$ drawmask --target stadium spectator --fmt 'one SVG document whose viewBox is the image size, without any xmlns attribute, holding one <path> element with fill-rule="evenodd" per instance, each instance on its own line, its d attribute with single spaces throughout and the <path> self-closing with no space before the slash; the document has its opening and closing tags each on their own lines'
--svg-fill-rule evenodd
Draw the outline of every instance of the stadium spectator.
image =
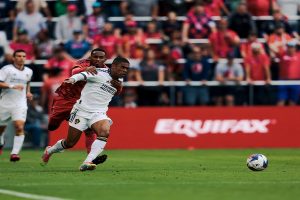
<svg viewBox="0 0 300 200">
<path fill-rule="evenodd" d="M 123 14 L 124 15 L 129 12 L 133 14 L 135 16 L 151 16 L 155 19 L 158 15 L 158 9 L 159 11 L 158 5 L 158 1 L 156 0 L 149 0 L 145 1 L 137 0 L 124 0 L 120 5 L 121 10 Z"/>
<path fill-rule="evenodd" d="M 229 11 L 224 4 L 223 0 L 203 0 L 205 8 L 205 12 L 206 12 L 208 16 L 219 16 L 223 15 L 221 13 L 221 10 L 224 14 L 229 15 L 230 13 Z"/>
<path fill-rule="evenodd" d="M 243 0 L 224 0 L 224 4 L 228 6 L 226 7 L 228 7 L 230 11 L 235 11 L 238 7 L 240 4 L 246 2 Z"/>
<path fill-rule="evenodd" d="M 14 51 L 19 49 L 23 49 L 26 53 L 27 56 L 25 57 L 29 60 L 34 60 L 35 58 L 35 47 L 32 41 L 29 39 L 27 31 L 23 29 L 20 29 L 18 32 L 18 33 L 17 37 L 15 41 L 11 41 L 10 46 L 10 48 L 14 50 Z"/>
<path fill-rule="evenodd" d="M 13 20 L 15 17 L 14 6 L 12 1 L 10 0 L 1 0 L 0 5 L 0 19 L 6 18 L 10 18 L 10 20 Z"/>
<path fill-rule="evenodd" d="M 167 1 L 159 1 L 159 10 L 160 16 L 164 16 L 171 12 L 173 12 L 180 16 L 182 16 L 186 15 L 187 11 L 187 4 L 186 0 L 169 0 Z"/>
<path fill-rule="evenodd" d="M 45 67 L 46 70 L 52 70 L 58 68 L 61 72 L 59 75 L 59 76 L 64 78 L 65 79 L 69 77 L 70 77 L 72 68 L 73 66 L 73 62 L 69 59 L 64 50 L 62 47 L 56 47 L 53 52 L 53 57 L 48 60 L 44 67 Z M 43 78 L 45 81 L 48 77 L 48 75 L 46 73 Z"/>
<path fill-rule="evenodd" d="M 68 1 L 69 0 L 57 0 L 55 3 L 55 13 L 57 17 L 64 15 L 67 13 Z"/>
<path fill-rule="evenodd" d="M 225 19 L 221 19 L 218 24 L 218 30 L 210 34 L 209 39 L 210 43 L 212 47 L 212 52 L 214 60 L 218 59 L 219 57 L 224 58 L 227 54 L 235 51 L 240 42 L 240 39 L 238 35 L 233 31 L 227 28 L 228 24 L 226 20 Z"/>
<path fill-rule="evenodd" d="M 83 38 L 82 31 L 80 30 L 74 30 L 73 33 L 73 39 L 66 42 L 66 43 L 64 46 L 65 49 L 68 54 L 74 59 L 79 59 L 85 56 L 89 51 L 91 47 L 91 45 L 87 40 Z"/>
<path fill-rule="evenodd" d="M 136 108 L 137 106 L 137 97 L 136 93 L 134 89 L 126 89 L 125 93 L 124 94 L 124 102 L 123 104 L 125 105 L 122 105 L 126 108 Z"/>
<path fill-rule="evenodd" d="M 161 40 L 163 37 L 162 32 L 158 30 L 157 25 L 158 24 L 154 21 L 152 21 L 148 23 L 147 26 L 145 33 L 145 39 L 147 40 L 156 39 Z M 149 47 L 155 51 L 157 56 L 158 54 L 159 56 L 160 51 L 159 50 L 159 46 L 156 44 L 149 44 Z"/>
<path fill-rule="evenodd" d="M 182 38 L 184 42 L 188 42 L 188 38 L 204 38 L 208 37 L 211 31 L 211 27 L 212 27 L 214 23 L 212 22 L 210 17 L 205 12 L 203 4 L 196 4 L 189 12 L 187 16 L 187 18 L 183 25 L 182 30 Z"/>
<path fill-rule="evenodd" d="M 201 48 L 197 47 L 194 47 L 193 50 L 191 59 L 188 59 L 184 67 L 183 76 L 185 81 L 187 82 L 188 86 L 184 87 L 183 90 L 183 100 L 185 105 L 207 105 L 209 101 L 209 91 L 205 84 L 209 77 L 209 72 L 211 69 L 211 65 L 209 62 L 209 58 L 207 57 L 203 57 L 202 55 Z M 190 81 L 194 81 L 201 82 L 205 85 L 203 86 L 191 86 L 189 85 Z"/>
<path fill-rule="evenodd" d="M 251 15 L 250 14 L 247 10 L 247 7 L 245 3 L 241 3 L 238 7 L 236 11 L 230 16 L 228 21 L 229 25 L 229 29 L 230 29 L 236 32 L 240 38 L 247 38 L 250 33 L 252 32 L 256 32 L 256 27 Z"/>
<path fill-rule="evenodd" d="M 215 74 L 215 79 L 220 82 L 221 86 L 216 90 L 216 94 L 215 101 L 216 105 L 220 106 L 224 104 L 227 106 L 233 106 L 235 103 L 235 96 L 237 92 L 239 82 L 243 80 L 244 74 L 244 72 L 242 66 L 238 63 L 234 61 L 234 54 L 232 53 L 227 53 L 227 59 L 226 63 L 219 62 L 216 67 Z M 229 85 L 231 83 L 234 85 Z"/>
<path fill-rule="evenodd" d="M 137 72 L 137 81 L 138 81 L 142 84 L 147 81 L 158 81 L 161 85 L 165 79 L 165 66 L 161 65 L 156 59 L 154 50 L 149 49 L 147 50 L 146 50 L 144 58 L 139 64 Z M 141 87 L 138 93 L 139 101 L 139 105 L 159 105 L 160 96 L 162 91 L 160 87 Z"/>
<path fill-rule="evenodd" d="M 143 52 L 146 47 L 147 47 L 146 43 L 145 39 L 146 40 L 143 30 L 138 28 L 136 23 L 127 23 L 128 33 L 123 36 L 122 41 L 122 51 L 123 57 L 134 58 L 138 59 L 142 59 L 143 57 Z"/>
<path fill-rule="evenodd" d="M 133 15 L 131 13 L 127 13 L 124 17 L 124 21 L 120 22 L 117 26 L 121 29 L 121 33 L 123 34 L 127 34 L 130 28 L 130 27 L 135 26 L 137 26 L 137 22 L 133 19 Z"/>
<path fill-rule="evenodd" d="M 240 52 L 243 58 L 247 57 L 252 56 L 252 51 L 253 51 L 251 46 L 253 43 L 257 43 L 256 44 L 261 46 L 260 49 L 261 53 L 265 54 L 266 53 L 264 47 L 264 45 L 257 40 L 257 34 L 253 32 L 251 33 L 250 33 L 246 42 L 242 43 L 241 42 L 240 48 Z"/>
<path fill-rule="evenodd" d="M 46 29 L 46 24 L 44 19 L 41 13 L 35 11 L 35 6 L 32 0 L 28 0 L 30 1 L 26 1 L 25 6 L 25 10 L 19 13 L 16 18 L 13 32 L 14 36 L 14 40 L 16 40 L 17 36 L 17 31 L 20 29 L 26 30 L 30 39 L 33 40 L 40 31 Z"/>
<path fill-rule="evenodd" d="M 246 79 L 251 85 L 253 81 L 265 81 L 266 84 L 263 86 L 254 86 L 254 104 L 257 105 L 266 105 L 270 103 L 271 101 L 271 89 L 269 85 L 271 82 L 270 60 L 270 59 L 263 51 L 262 47 L 260 43 L 255 43 L 255 42 L 251 44 L 252 53 L 253 54 L 246 57 L 244 62 L 245 66 L 246 75 Z"/>
<path fill-rule="evenodd" d="M 276 56 L 276 54 L 283 52 L 286 50 L 286 46 L 287 42 L 292 40 L 292 38 L 289 34 L 285 32 L 284 27 L 281 23 L 279 24 L 277 24 L 275 28 L 275 32 L 269 36 L 268 40 L 268 44 L 270 51 L 271 56 L 274 57 Z"/>
<path fill-rule="evenodd" d="M 18 0 L 17 3 L 16 8 L 18 12 L 20 12 L 25 11 L 27 6 L 26 7 L 27 2 L 31 1 L 33 3 L 34 7 L 34 12 L 38 12 L 43 11 L 48 18 L 51 19 L 51 13 L 49 9 L 48 10 L 48 5 L 46 1 L 47 0 Z"/>
<path fill-rule="evenodd" d="M 44 30 L 45 31 L 40 31 L 37 35 L 35 42 L 36 52 L 36 57 L 39 59 L 49 59 L 52 55 L 54 47 L 54 41 L 49 38 L 49 34 L 48 31 Z"/>
<path fill-rule="evenodd" d="M 74 4 L 70 4 L 67 8 L 67 14 L 63 15 L 59 17 L 55 27 L 55 36 L 57 40 L 63 41 L 67 41 L 72 39 L 73 37 L 73 31 L 76 30 L 82 30 L 82 22 L 80 18 L 76 16 L 77 8 Z"/>
<path fill-rule="evenodd" d="M 122 48 L 121 39 L 117 37 L 114 33 L 113 25 L 110 23 L 106 23 L 101 34 L 95 36 L 93 44 L 93 48 L 101 48 L 106 50 L 106 54 L 107 58 L 111 58 L 120 54 L 121 54 L 122 50 L 120 49 Z"/>
<path fill-rule="evenodd" d="M 5 32 L 1 31 L 0 32 L 0 68 L 6 64 L 8 64 L 5 62 L 8 62 L 12 60 L 11 54 L 13 53 L 13 52 L 9 46 L 9 43 L 6 37 L 6 36 Z"/>
<path fill-rule="evenodd" d="M 280 25 L 284 27 L 285 32 L 286 32 L 291 35 L 298 36 L 297 32 L 293 30 L 291 26 L 290 26 L 286 17 L 282 15 L 281 11 L 279 10 L 274 10 L 273 13 L 273 20 L 271 20 L 265 23 L 264 32 L 264 37 L 267 39 L 269 35 L 275 32 L 275 30 L 276 26 Z"/>
<path fill-rule="evenodd" d="M 300 52 L 297 51 L 297 44 L 298 42 L 293 40 L 287 43 L 287 51 L 280 54 L 279 55 L 280 61 L 279 65 L 280 67 L 280 71 L 279 76 L 280 80 L 300 80 Z M 299 100 L 300 90 L 300 86 L 298 85 L 282 85 L 278 87 L 278 105 L 282 106 L 286 103 L 289 105 L 295 105 L 297 104 Z"/>
<path fill-rule="evenodd" d="M 86 35 L 91 38 L 95 37 L 95 35 L 100 34 L 102 33 L 105 22 L 107 21 L 105 16 L 102 12 L 101 2 L 94 2 L 92 6 L 93 7 L 93 11 L 91 15 L 87 16 L 85 20 L 84 31 L 85 29 L 85 35 Z"/>
<path fill-rule="evenodd" d="M 165 39 L 170 39 L 171 35 L 174 31 L 178 31 L 181 30 L 181 26 L 177 20 L 176 18 L 177 16 L 175 12 L 169 12 L 167 16 L 167 20 L 162 22 L 162 26 L 163 32 Z"/>
<path fill-rule="evenodd" d="M 273 10 L 277 10 L 279 8 L 277 3 L 276 0 L 246 0 L 247 6 L 250 13 L 254 16 L 268 16 L 272 14 Z"/>
<path fill-rule="evenodd" d="M 38 103 L 39 101 L 39 97 L 35 95 L 32 101 L 29 101 L 28 105 L 28 109 L 26 121 L 25 126 L 24 128 L 27 133 L 27 135 L 31 135 L 32 139 L 33 148 L 37 149 L 41 147 L 41 139 L 44 131 L 42 127 L 43 127 L 44 120 L 44 114 L 42 106 L 41 107 Z"/>
</svg>

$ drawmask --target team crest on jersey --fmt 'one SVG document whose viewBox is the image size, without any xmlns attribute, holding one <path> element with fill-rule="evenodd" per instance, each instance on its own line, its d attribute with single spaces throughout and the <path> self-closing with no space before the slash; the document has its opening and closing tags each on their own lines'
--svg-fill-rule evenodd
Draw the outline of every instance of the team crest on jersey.
<svg viewBox="0 0 300 200">
<path fill-rule="evenodd" d="M 80 120 L 79 119 L 75 119 L 75 124 L 81 123 L 80 122 Z"/>
</svg>

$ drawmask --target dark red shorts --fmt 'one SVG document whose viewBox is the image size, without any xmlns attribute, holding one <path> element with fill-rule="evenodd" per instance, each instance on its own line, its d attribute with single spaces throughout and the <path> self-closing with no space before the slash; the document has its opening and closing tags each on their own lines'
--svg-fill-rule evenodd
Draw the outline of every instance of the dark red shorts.
<svg viewBox="0 0 300 200">
<path fill-rule="evenodd" d="M 59 126 L 64 120 L 68 120 L 69 118 L 69 116 L 74 104 L 75 104 L 77 100 L 75 99 L 64 99 L 63 97 L 59 96 L 55 96 L 53 99 L 53 101 L 50 113 L 49 120 L 49 125 Z"/>
</svg>

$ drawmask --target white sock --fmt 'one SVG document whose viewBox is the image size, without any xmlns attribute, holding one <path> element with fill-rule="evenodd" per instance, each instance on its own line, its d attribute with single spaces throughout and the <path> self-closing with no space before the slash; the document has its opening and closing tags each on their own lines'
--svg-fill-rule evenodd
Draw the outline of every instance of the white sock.
<svg viewBox="0 0 300 200">
<path fill-rule="evenodd" d="M 0 134 L 0 147 L 4 145 L 4 134 L 3 132 L 1 136 Z"/>
<path fill-rule="evenodd" d="M 11 154 L 19 154 L 20 151 L 23 145 L 24 140 L 25 136 L 26 135 L 21 135 L 19 136 L 14 136 L 14 141 L 13 148 Z"/>
<path fill-rule="evenodd" d="M 91 162 L 103 151 L 105 146 L 107 142 L 105 141 L 101 141 L 103 140 L 96 139 L 92 144 L 90 153 L 88 155 L 84 162 Z"/>
<path fill-rule="evenodd" d="M 56 141 L 58 142 L 47 150 L 48 154 L 51 154 L 61 152 L 63 149 L 64 151 L 64 148 L 62 144 L 62 142 L 65 140 L 58 140 L 60 141 Z"/>
</svg>

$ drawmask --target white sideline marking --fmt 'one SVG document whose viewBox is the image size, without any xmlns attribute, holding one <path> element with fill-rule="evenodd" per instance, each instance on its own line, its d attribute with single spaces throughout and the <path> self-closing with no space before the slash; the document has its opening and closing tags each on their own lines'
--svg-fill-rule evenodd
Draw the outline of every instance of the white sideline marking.
<svg viewBox="0 0 300 200">
<path fill-rule="evenodd" d="M 0 189 L 0 193 L 13 196 L 24 198 L 38 200 L 68 200 L 66 199 L 60 198 L 48 196 L 38 195 L 25 193 L 13 191 L 11 190 Z"/>
</svg>

